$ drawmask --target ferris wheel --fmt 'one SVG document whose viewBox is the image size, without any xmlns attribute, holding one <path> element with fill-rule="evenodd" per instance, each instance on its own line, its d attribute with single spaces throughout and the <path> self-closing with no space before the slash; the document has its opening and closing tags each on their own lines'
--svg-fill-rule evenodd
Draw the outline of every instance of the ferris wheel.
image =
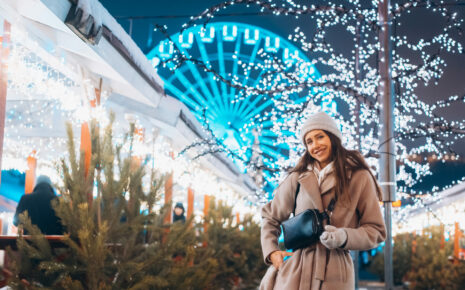
<svg viewBox="0 0 465 290">
<path fill-rule="evenodd" d="M 319 78 L 320 74 L 307 57 L 295 46 L 285 39 L 265 29 L 251 25 L 232 22 L 215 22 L 205 26 L 196 26 L 171 36 L 169 40 L 162 41 L 146 55 L 152 61 L 164 83 L 165 89 L 169 94 L 174 96 L 184 103 L 203 124 L 205 118 L 215 134 L 230 149 L 240 152 L 242 148 L 256 148 L 258 143 L 262 163 L 269 168 L 274 168 L 275 161 L 282 158 L 287 159 L 289 148 L 286 144 L 276 142 L 277 138 L 276 134 L 271 130 L 275 121 L 285 121 L 277 119 L 272 121 L 268 118 L 262 118 L 273 109 L 274 102 L 280 95 L 243 94 L 240 90 L 230 86 L 216 77 L 208 69 L 214 70 L 225 79 L 232 80 L 245 86 L 255 87 L 266 76 L 267 70 L 253 70 L 247 69 L 247 65 L 254 64 L 265 64 L 271 58 L 290 65 L 297 62 L 306 63 L 305 77 L 311 81 Z M 187 60 L 180 66 L 170 70 L 175 64 L 168 62 L 174 56 L 176 48 L 186 57 L 200 60 L 206 67 L 208 71 Z M 241 153 L 247 161 L 255 155 L 249 150 Z M 271 86 L 282 80 L 271 79 L 267 85 Z M 271 173 L 264 170 L 265 179 L 271 178 Z M 157 65 L 164 60 L 165 66 Z M 206 107 L 204 118 L 202 113 Z"/>
</svg>

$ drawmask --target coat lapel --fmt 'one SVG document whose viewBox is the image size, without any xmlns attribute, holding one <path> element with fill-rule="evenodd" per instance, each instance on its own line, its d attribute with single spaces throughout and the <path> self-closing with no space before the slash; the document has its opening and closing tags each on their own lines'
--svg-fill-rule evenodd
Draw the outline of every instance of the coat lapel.
<svg viewBox="0 0 465 290">
<path fill-rule="evenodd" d="M 305 191 L 309 196 L 314 205 L 319 211 L 323 211 L 323 205 L 321 197 L 321 192 L 315 175 L 314 172 L 309 170 L 299 176 L 298 182 L 301 184 L 301 189 L 304 189 Z"/>
<path fill-rule="evenodd" d="M 321 193 L 321 195 L 323 195 L 330 191 L 335 185 L 335 181 L 336 183 L 334 172 L 331 172 L 324 178 L 320 187 Z"/>
</svg>

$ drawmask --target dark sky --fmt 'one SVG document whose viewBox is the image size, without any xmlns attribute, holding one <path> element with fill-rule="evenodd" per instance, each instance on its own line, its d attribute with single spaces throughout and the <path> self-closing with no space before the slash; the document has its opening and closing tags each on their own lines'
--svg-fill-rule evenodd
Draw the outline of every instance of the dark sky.
<svg viewBox="0 0 465 290">
<path fill-rule="evenodd" d="M 182 24 L 188 21 L 190 16 L 199 14 L 207 8 L 222 2 L 221 0 L 201 0 L 195 1 L 185 0 L 99 0 L 129 33 L 129 22 L 128 17 L 133 17 L 132 36 L 143 52 L 147 52 L 164 37 L 160 32 L 153 32 L 153 23 L 167 25 L 169 34 L 179 32 Z M 253 15 L 215 17 L 215 21 L 231 21 L 247 23 L 265 28 L 287 39 L 288 35 L 293 32 L 296 26 L 300 26 L 309 36 L 314 27 L 313 22 L 302 17 L 297 20 L 292 17 L 257 14 L 258 10 L 253 6 L 247 8 L 243 5 L 238 5 L 221 11 L 220 14 L 248 13 Z M 448 56 L 447 61 L 448 66 L 443 77 L 437 86 L 420 87 L 418 91 L 422 98 L 429 103 L 442 99 L 453 94 L 465 95 L 464 77 L 465 73 L 465 55 Z M 415 17 L 402 18 L 402 26 L 398 27 L 397 32 L 408 36 L 412 40 L 417 40 L 428 37 L 441 32 L 443 25 L 432 18 L 428 12 L 423 12 L 419 8 L 415 13 Z M 465 117 L 465 103 L 464 105 L 445 110 L 441 113 L 451 119 L 459 120 Z M 458 17 L 465 18 L 465 6 L 457 9 Z M 459 38 L 465 46 L 465 35 Z M 137 17 L 153 17 L 148 19 L 137 19 Z"/>
<path fill-rule="evenodd" d="M 185 0 L 127 0 L 99 0 L 128 32 L 129 30 L 129 21 L 124 17 L 155 16 L 161 16 L 148 19 L 134 19 L 132 37 L 145 53 L 150 47 L 146 44 L 150 33 L 153 38 L 153 43 L 158 43 L 163 37 L 160 33 L 154 32 L 152 33 L 150 28 L 152 23 L 167 25 L 171 33 L 179 32 L 182 24 L 188 21 L 190 16 L 199 14 L 207 8 L 223 2 L 219 0 L 201 0 L 197 1 Z M 215 21 L 231 21 L 247 23 L 260 26 L 286 38 L 293 30 L 298 22 L 301 25 L 306 25 L 301 18 L 297 23 L 294 19 L 287 17 L 278 17 L 270 15 L 259 15 L 258 10 L 253 7 L 245 8 L 244 4 L 221 11 L 221 14 L 248 13 L 252 14 L 257 13 L 257 15 L 237 16 L 238 15 L 215 17 Z"/>
<path fill-rule="evenodd" d="M 160 32 L 153 32 L 153 23 L 168 25 L 168 31 L 171 35 L 179 31 L 182 24 L 188 21 L 190 16 L 199 14 L 207 8 L 223 1 L 216 0 L 99 0 L 129 33 L 129 22 L 127 18 L 133 16 L 132 36 L 143 52 L 147 52 L 161 40 L 165 38 Z M 292 33 L 296 26 L 300 26 L 308 36 L 314 30 L 314 23 L 304 17 L 297 19 L 286 16 L 260 15 L 257 9 L 252 6 L 247 9 L 243 4 L 220 11 L 221 14 L 247 13 L 250 15 L 215 17 L 214 21 L 230 21 L 247 23 L 267 29 L 287 39 L 288 35 Z M 465 54 L 446 57 L 447 67 L 443 77 L 437 86 L 431 85 L 427 87 L 420 85 L 416 93 L 426 102 L 430 104 L 454 94 L 461 96 L 465 95 Z M 441 32 L 443 25 L 426 10 L 417 10 L 415 16 L 401 19 L 403 25 L 397 28 L 397 33 L 406 35 L 412 40 L 417 40 L 428 37 Z M 465 102 L 460 104 L 439 111 L 440 115 L 450 120 L 465 120 Z M 459 140 L 453 148 L 459 153 L 465 156 L 465 140 Z M 465 18 L 465 7 L 457 9 L 458 17 Z M 342 45 L 347 45 L 345 40 L 341 42 L 341 35 L 336 34 L 335 39 Z M 461 36 L 458 40 L 465 46 L 465 36 Z M 138 20 L 137 17 L 152 17 Z M 465 171 L 458 174 L 465 177 Z"/>
</svg>

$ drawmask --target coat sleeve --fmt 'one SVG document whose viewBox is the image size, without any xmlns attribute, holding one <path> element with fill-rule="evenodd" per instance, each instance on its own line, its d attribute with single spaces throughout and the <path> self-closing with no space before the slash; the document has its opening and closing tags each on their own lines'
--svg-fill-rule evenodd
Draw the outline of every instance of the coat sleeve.
<svg viewBox="0 0 465 290">
<path fill-rule="evenodd" d="M 291 173 L 278 187 L 274 193 L 274 199 L 265 205 L 263 207 L 261 211 L 262 218 L 261 237 L 261 242 L 264 259 L 266 264 L 270 265 L 269 255 L 276 250 L 280 250 L 278 246 L 278 239 L 281 233 L 281 227 L 280 229 L 281 222 L 287 220 L 294 209 L 295 197 L 295 191 L 297 187 L 298 173 Z"/>
<path fill-rule="evenodd" d="M 360 194 L 356 208 L 359 215 L 359 228 L 344 228 L 347 234 L 347 242 L 344 249 L 349 250 L 366 250 L 374 248 L 380 243 L 386 239 L 386 228 L 379 204 L 375 182 L 368 171 L 365 170 L 357 173 L 359 182 L 354 190 L 359 190 Z"/>
</svg>

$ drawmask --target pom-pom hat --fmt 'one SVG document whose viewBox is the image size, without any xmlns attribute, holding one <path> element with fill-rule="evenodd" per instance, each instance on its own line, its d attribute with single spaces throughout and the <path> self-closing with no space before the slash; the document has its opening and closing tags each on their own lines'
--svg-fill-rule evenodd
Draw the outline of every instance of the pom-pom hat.
<svg viewBox="0 0 465 290">
<path fill-rule="evenodd" d="M 301 139 L 305 145 L 304 137 L 307 133 L 315 129 L 324 130 L 333 134 L 342 141 L 342 134 L 338 127 L 336 121 L 325 112 L 319 112 L 310 116 L 305 122 L 301 129 Z"/>
</svg>

